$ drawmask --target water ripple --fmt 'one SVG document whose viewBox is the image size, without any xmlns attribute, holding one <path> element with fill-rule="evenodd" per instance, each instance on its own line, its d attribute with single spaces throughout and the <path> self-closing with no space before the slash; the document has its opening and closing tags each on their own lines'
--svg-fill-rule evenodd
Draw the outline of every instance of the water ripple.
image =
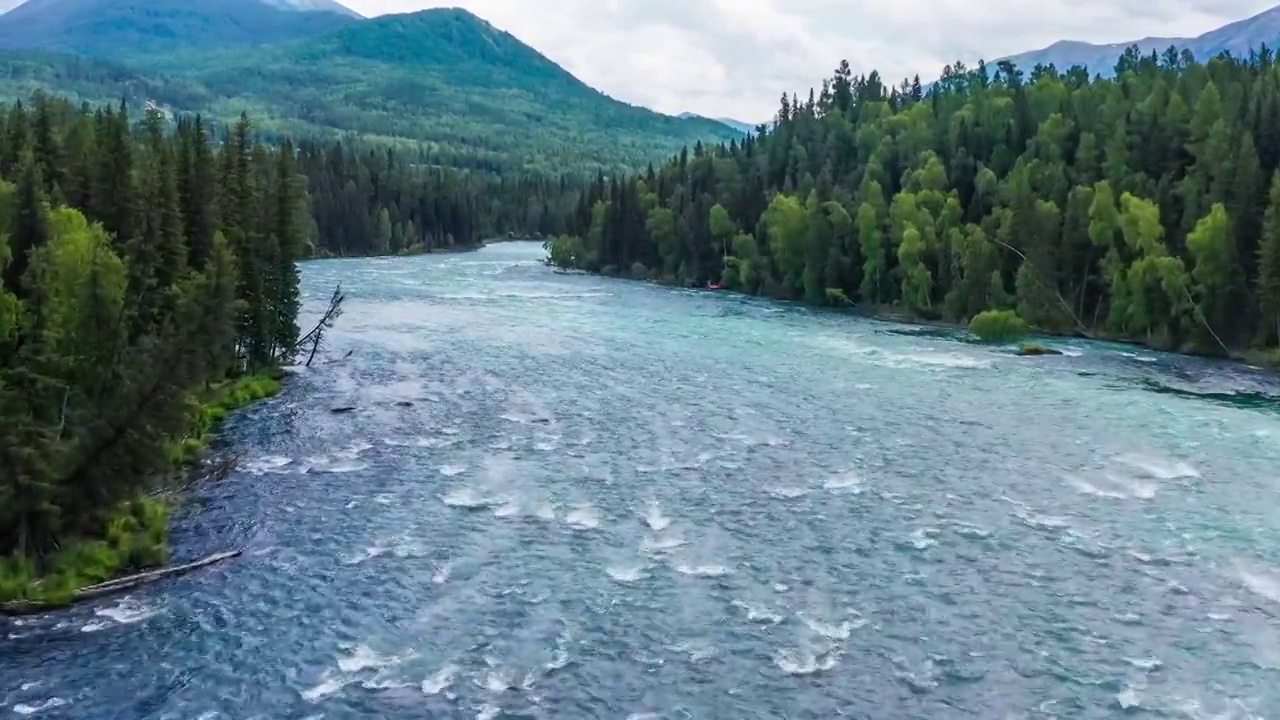
<svg viewBox="0 0 1280 720">
<path fill-rule="evenodd" d="M 961 341 L 951 331 L 924 331 L 754 299 L 555 274 L 537 263 L 538 249 L 515 244 L 464 256 L 314 262 L 304 267 L 306 308 L 314 312 L 341 278 L 351 303 L 332 337 L 332 356 L 351 359 L 298 371 L 282 396 L 232 418 L 225 443 L 245 461 L 227 480 L 203 489 L 174 519 L 179 559 L 238 545 L 248 552 L 233 563 L 67 613 L 0 623 L 0 712 L 39 718 L 495 718 L 863 717 L 892 718 L 1252 718 L 1280 707 L 1280 515 L 1274 513 L 1280 420 L 1264 402 L 1223 402 L 1221 397 L 1280 397 L 1273 379 L 1240 368 L 1075 340 L 1061 363 L 1012 362 L 1003 351 Z"/>
</svg>

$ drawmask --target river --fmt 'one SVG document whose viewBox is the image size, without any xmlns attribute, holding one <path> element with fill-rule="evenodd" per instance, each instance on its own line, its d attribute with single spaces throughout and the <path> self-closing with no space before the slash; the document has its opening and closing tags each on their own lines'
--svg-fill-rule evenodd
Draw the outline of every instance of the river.
<svg viewBox="0 0 1280 720">
<path fill-rule="evenodd" d="M 511 243 L 472 254 L 312 262 L 302 270 L 307 308 L 314 314 L 339 280 L 350 298 L 319 365 L 296 374 L 283 394 L 230 420 L 222 449 L 240 456 L 239 471 L 200 492 L 174 519 L 173 539 L 179 560 L 242 545 L 241 559 L 95 606 L 0 625 L 0 715 L 82 719 L 501 718 L 952 718 L 1271 718 L 1280 703 L 1280 420 L 1273 378 L 1245 367 L 1093 343 L 1048 340 L 1067 355 L 1029 360 L 958 335 L 757 299 L 550 272 L 531 243 Z"/>
</svg>

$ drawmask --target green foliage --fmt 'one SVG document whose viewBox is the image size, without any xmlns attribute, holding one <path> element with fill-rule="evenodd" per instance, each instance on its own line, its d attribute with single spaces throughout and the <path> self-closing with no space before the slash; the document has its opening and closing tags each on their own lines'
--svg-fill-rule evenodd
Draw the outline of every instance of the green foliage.
<svg viewBox="0 0 1280 720">
<path fill-rule="evenodd" d="M 289 142 L 269 151 L 250 136 L 247 118 L 216 152 L 197 118 L 166 134 L 154 114 L 135 126 L 124 106 L 93 111 L 37 95 L 30 118 L 24 104 L 0 112 L 0 172 L 17 182 L 0 181 L 0 553 L 4 596 L 62 603 L 82 585 L 164 561 L 165 509 L 149 499 L 173 468 L 196 457 L 213 426 L 231 410 L 280 391 L 276 366 L 292 357 L 297 334 L 297 258 L 312 211 Z M 366 203 L 360 212 L 377 212 Z"/>
<path fill-rule="evenodd" d="M 139 499 L 121 505 L 103 524 L 100 540 L 78 539 L 69 543 L 45 562 L 43 571 L 38 571 L 32 560 L 23 554 L 0 558 L 0 602 L 22 601 L 58 606 L 70 601 L 75 590 L 109 580 L 126 572 L 143 570 L 163 565 L 167 560 L 167 536 L 168 508 L 161 499 Z"/>
<path fill-rule="evenodd" d="M 211 435 L 217 427 L 230 413 L 277 394 L 284 389 L 277 372 L 263 372 L 212 386 L 205 392 L 203 401 L 194 400 L 190 402 L 192 420 L 189 433 L 185 436 L 170 442 L 166 449 L 166 456 L 172 466 L 179 467 L 192 463 L 204 452 Z"/>
<path fill-rule="evenodd" d="M 1003 343 L 1018 339 L 1030 331 L 1026 322 L 1014 312 L 1009 310 L 986 310 L 974 316 L 969 325 L 969 330 L 985 342 Z"/>
<path fill-rule="evenodd" d="M 159 0 L 146 3 L 116 0 L 64 0 L 59 6 L 90 5 L 33 32 L 33 20 L 16 11 L 0 16 L 0 40 L 7 32 L 16 37 L 4 46 L 68 51 L 102 60 L 32 50 L 0 53 L 0 97 L 19 98 L 41 88 L 100 104 L 126 97 L 138 104 L 153 102 L 174 112 L 202 113 L 230 125 L 246 110 L 263 121 L 263 129 L 277 135 L 336 138 L 354 133 L 386 145 L 422 144 L 427 164 L 482 170 L 529 170 L 552 175 L 568 171 L 633 169 L 695 143 L 729 142 L 743 133 L 704 118 L 676 118 L 618 101 L 582 83 L 543 55 L 464 10 L 437 9 L 358 20 L 327 13 L 279 11 L 257 0 L 221 0 L 192 6 L 185 0 Z M 240 7 L 234 12 L 217 6 L 228 2 Z"/>
<path fill-rule="evenodd" d="M 827 305 L 838 290 L 852 302 L 895 306 L 915 317 L 965 323 L 987 309 L 1006 310 L 1045 332 L 1087 332 L 1168 348 L 1221 353 L 1251 343 L 1280 343 L 1280 190 L 1265 194 L 1263 178 L 1280 171 L 1280 138 L 1267 118 L 1280 106 L 1280 65 L 1271 54 L 1214 58 L 1203 64 L 1175 52 L 1158 58 L 1125 53 L 1113 78 L 1094 77 L 1081 68 L 950 65 L 927 92 L 910 82 L 891 87 L 875 72 L 857 78 L 838 70 L 810 101 L 784 95 L 774 124 L 761 133 L 729 146 L 691 148 L 643 175 L 613 175 L 582 187 L 568 232 L 586 237 L 590 262 L 574 263 L 584 270 L 640 260 L 676 280 L 699 283 L 716 280 L 735 289 Z M 598 222 L 589 209 L 598 202 L 608 209 L 606 222 Z M 623 211 L 634 203 L 646 212 L 636 219 Z"/>
</svg>

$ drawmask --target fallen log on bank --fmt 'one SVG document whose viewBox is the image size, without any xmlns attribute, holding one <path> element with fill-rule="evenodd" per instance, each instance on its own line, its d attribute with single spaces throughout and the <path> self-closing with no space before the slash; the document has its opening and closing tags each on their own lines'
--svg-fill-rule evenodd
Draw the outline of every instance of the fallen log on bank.
<svg viewBox="0 0 1280 720">
<path fill-rule="evenodd" d="M 74 592 L 67 602 L 57 604 L 39 601 L 13 601 L 0 604 L 0 614 L 12 616 L 33 615 L 97 599 L 129 590 L 168 578 L 180 576 L 205 567 L 241 556 L 243 552 L 242 548 L 210 555 L 190 563 L 134 574 L 88 586 Z"/>
</svg>

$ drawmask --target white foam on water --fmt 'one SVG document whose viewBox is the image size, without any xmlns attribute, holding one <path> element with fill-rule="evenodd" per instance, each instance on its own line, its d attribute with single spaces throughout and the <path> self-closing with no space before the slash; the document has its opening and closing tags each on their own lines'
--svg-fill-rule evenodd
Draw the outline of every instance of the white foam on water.
<svg viewBox="0 0 1280 720">
<path fill-rule="evenodd" d="M 34 681 L 30 682 L 25 682 L 20 685 L 20 692 L 28 692 L 35 689 L 39 687 L 43 684 L 41 681 Z"/>
<path fill-rule="evenodd" d="M 467 471 L 468 467 L 465 465 L 456 465 L 446 464 L 439 467 L 438 470 L 439 474 L 446 477 L 454 477 Z"/>
<path fill-rule="evenodd" d="M 480 709 L 476 716 L 476 720 L 494 720 L 502 714 L 502 709 L 498 706 L 491 703 L 485 703 Z"/>
<path fill-rule="evenodd" d="M 328 474 L 341 474 L 361 471 L 368 468 L 369 464 L 353 459 L 345 459 L 331 462 L 322 460 L 314 464 L 309 468 L 309 472 L 323 473 Z"/>
<path fill-rule="evenodd" d="M 633 583 L 642 580 L 646 577 L 646 566 L 642 565 L 635 565 L 631 566 L 610 566 L 606 567 L 606 572 L 610 578 L 617 582 L 624 583 Z"/>
<path fill-rule="evenodd" d="M 793 486 L 783 486 L 768 489 L 767 492 L 773 497 L 778 499 L 789 500 L 797 499 L 803 497 L 809 493 L 809 489 Z"/>
<path fill-rule="evenodd" d="M 384 672 L 380 672 L 372 678 L 361 682 L 361 687 L 371 690 L 391 690 L 411 687 L 412 684 L 401 679 L 394 679 L 390 673 Z"/>
<path fill-rule="evenodd" d="M 656 554 L 669 552 L 679 548 L 688 544 L 686 540 L 675 535 L 667 534 L 659 534 L 654 536 L 646 537 L 642 540 L 641 547 L 641 551 L 647 554 Z"/>
<path fill-rule="evenodd" d="M 20 703 L 13 706 L 13 712 L 20 715 L 29 716 L 69 704 L 69 701 L 58 697 L 54 697 L 35 703 Z"/>
<path fill-rule="evenodd" d="M 511 672 L 507 670 L 500 670 L 487 673 L 481 687 L 492 693 L 496 694 L 506 692 L 514 687 Z"/>
<path fill-rule="evenodd" d="M 363 645 L 358 645 L 352 652 L 350 656 L 339 658 L 337 664 L 340 671 L 351 674 L 370 669 L 377 669 L 391 666 L 402 659 L 395 656 L 384 656 Z"/>
<path fill-rule="evenodd" d="M 1070 523 L 1067 517 L 1044 515 L 1029 511 L 1023 510 L 1014 513 L 1025 525 L 1034 529 L 1045 530 L 1061 530 L 1069 527 Z"/>
<path fill-rule="evenodd" d="M 589 504 L 584 504 L 575 505 L 565 516 L 565 522 L 573 528 L 581 530 L 589 530 L 599 528 L 601 523 L 601 519 L 598 510 Z"/>
<path fill-rule="evenodd" d="M 534 510 L 535 517 L 545 521 L 554 521 L 556 518 L 556 509 L 552 504 L 543 502 L 537 505 Z"/>
<path fill-rule="evenodd" d="M 391 548 L 378 545 L 367 547 L 357 554 L 349 557 L 343 560 L 342 564 L 350 566 L 357 565 L 365 561 L 376 558 L 391 552 Z"/>
<path fill-rule="evenodd" d="M 642 712 L 638 713 L 632 713 L 627 716 L 626 720 L 661 720 L 662 716 L 658 713 L 650 712 Z"/>
<path fill-rule="evenodd" d="M 334 458 L 351 459 L 355 459 L 359 457 L 361 453 L 373 447 L 373 445 L 364 441 L 359 441 L 343 449 L 333 453 Z"/>
<path fill-rule="evenodd" d="M 711 658 L 715 656 L 717 652 L 716 648 L 708 642 L 700 640 L 685 642 L 672 646 L 668 646 L 669 650 L 685 654 L 689 657 L 689 661 L 693 663 L 698 663 Z"/>
<path fill-rule="evenodd" d="M 669 527 L 672 521 L 669 517 L 665 516 L 657 503 L 650 503 L 645 517 L 645 521 L 649 528 L 655 532 L 661 532 Z"/>
<path fill-rule="evenodd" d="M 1120 491 L 1102 488 L 1081 478 L 1075 476 L 1068 478 L 1068 483 L 1079 492 L 1097 497 L 1113 499 L 1128 499 L 1128 495 Z"/>
<path fill-rule="evenodd" d="M 816 654 L 807 650 L 787 649 L 777 651 L 773 658 L 775 665 L 785 673 L 792 676 L 800 676 L 811 675 L 831 670 L 838 664 L 841 654 L 837 649 L 821 654 Z"/>
<path fill-rule="evenodd" d="M 261 475 L 277 472 L 294 462 L 291 458 L 283 456 L 265 456 L 248 462 L 244 464 L 244 469 L 248 472 L 255 475 Z"/>
<path fill-rule="evenodd" d="M 444 437 L 416 437 L 414 438 L 386 438 L 382 441 L 387 445 L 397 447 L 440 448 L 448 447 L 457 444 L 458 441 L 454 438 Z"/>
<path fill-rule="evenodd" d="M 837 624 L 822 621 L 806 613 L 801 612 L 796 614 L 806 626 L 812 631 L 831 640 L 847 640 L 853 631 L 867 624 L 867 620 L 861 619 L 854 621 L 845 620 Z"/>
<path fill-rule="evenodd" d="M 1140 362 L 1149 363 L 1154 363 L 1158 362 L 1158 358 L 1131 352 L 1121 352 L 1120 355 Z"/>
<path fill-rule="evenodd" d="M 453 664 L 446 664 L 432 676 L 424 680 L 421 684 L 421 691 L 424 695 L 431 696 L 437 695 L 443 692 L 451 686 L 460 668 Z"/>
<path fill-rule="evenodd" d="M 694 565 L 682 563 L 676 566 L 676 571 L 682 574 L 695 577 L 708 578 L 715 578 L 729 575 L 732 571 L 728 567 L 717 564 Z"/>
<path fill-rule="evenodd" d="M 465 486 L 455 489 L 440 498 L 446 506 L 475 510 L 487 508 L 503 502 L 497 499 L 483 496 L 474 488 L 469 486 Z"/>
<path fill-rule="evenodd" d="M 954 527 L 954 532 L 962 537 L 973 539 L 987 539 L 992 536 L 992 532 L 988 529 L 966 523 L 959 523 Z"/>
<path fill-rule="evenodd" d="M 148 606 L 141 605 L 131 600 L 125 600 L 113 607 L 99 609 L 93 614 L 102 620 L 88 623 L 81 628 L 81 632 L 96 632 L 117 625 L 127 625 L 139 623 L 158 615 L 159 610 Z"/>
<path fill-rule="evenodd" d="M 1184 461 L 1140 453 L 1125 453 L 1114 457 L 1115 461 L 1146 473 L 1150 477 L 1161 480 L 1170 480 L 1190 478 L 1201 478 L 1201 473 L 1195 467 Z"/>
<path fill-rule="evenodd" d="M 506 502 L 494 510 L 494 517 L 499 518 L 507 518 L 520 516 L 521 510 L 519 505 L 514 502 Z"/>
<path fill-rule="evenodd" d="M 436 584 L 443 584 L 449 580 L 452 568 L 452 563 L 447 562 L 437 567 L 431 581 Z"/>
<path fill-rule="evenodd" d="M 1147 671 L 1155 670 L 1163 666 L 1162 662 L 1154 657 L 1150 658 L 1129 658 L 1127 657 L 1123 660 L 1128 664 L 1136 668 Z"/>
<path fill-rule="evenodd" d="M 337 693 L 353 681 L 332 675 L 332 673 L 326 672 L 322 677 L 320 683 L 313 687 L 301 692 L 302 699 L 308 702 L 315 702 L 320 699 Z"/>
<path fill-rule="evenodd" d="M 746 612 L 748 621 L 755 622 L 762 622 L 775 625 L 781 623 L 785 618 L 781 615 L 774 612 L 766 608 L 752 605 L 742 600 L 734 599 L 731 604 L 735 607 L 742 609 Z"/>
<path fill-rule="evenodd" d="M 1128 710 L 1140 707 L 1142 702 L 1142 695 L 1139 689 L 1132 686 L 1126 686 L 1115 698 L 1118 705 L 1124 710 Z"/>
<path fill-rule="evenodd" d="M 862 478 L 852 471 L 846 471 L 826 480 L 823 485 L 824 489 L 831 490 L 852 490 L 856 495 L 864 491 Z"/>
<path fill-rule="evenodd" d="M 918 550 L 924 550 L 937 545 L 938 541 L 933 538 L 941 532 L 936 528 L 926 527 L 916 529 L 910 536 L 910 542 L 913 547 Z"/>
<path fill-rule="evenodd" d="M 1252 592 L 1273 602 L 1280 603 L 1280 574 L 1270 570 L 1247 566 L 1237 563 L 1237 573 L 1244 586 Z"/>
</svg>

